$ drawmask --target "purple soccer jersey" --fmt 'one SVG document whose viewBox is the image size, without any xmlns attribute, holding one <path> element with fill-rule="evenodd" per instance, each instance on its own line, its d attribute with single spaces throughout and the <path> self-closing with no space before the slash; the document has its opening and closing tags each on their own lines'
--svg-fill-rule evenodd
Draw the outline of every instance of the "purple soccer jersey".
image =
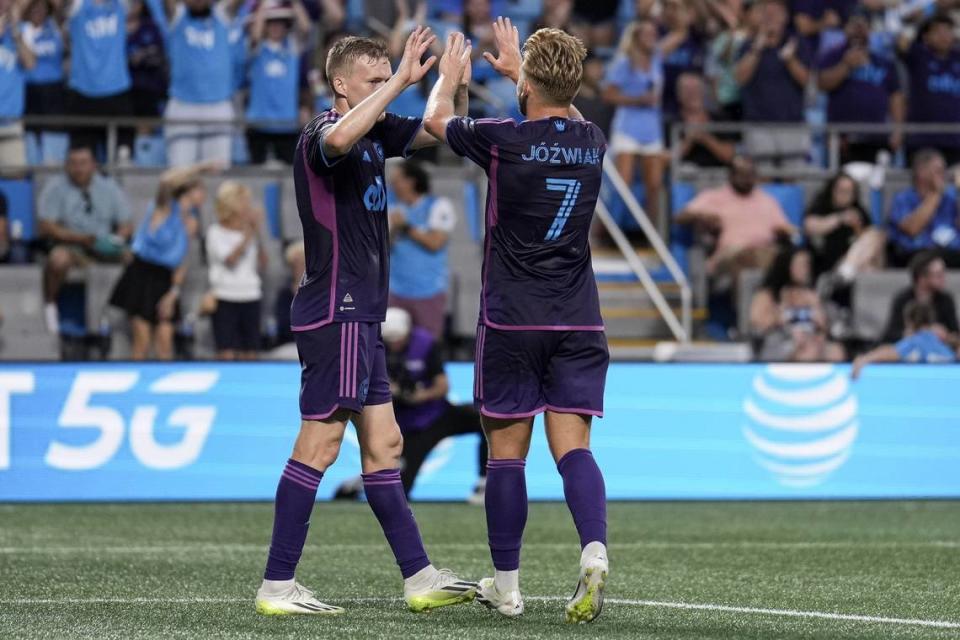
<svg viewBox="0 0 960 640">
<path fill-rule="evenodd" d="M 452 118 L 446 129 L 447 140 L 453 151 L 484 168 L 488 176 L 485 247 L 481 307 L 481 323 L 494 329 L 511 330 L 603 331 L 597 288 L 591 262 L 589 231 L 600 188 L 606 141 L 600 129 L 590 122 L 555 117 L 517 123 L 513 120 Z"/>
<path fill-rule="evenodd" d="M 293 331 L 308 331 L 336 322 L 383 322 L 387 306 L 389 279 L 389 241 L 384 164 L 386 158 L 408 155 L 411 143 L 421 127 L 421 119 L 388 114 L 343 156 L 328 159 L 323 150 L 324 135 L 342 116 L 332 109 L 322 113 L 303 129 L 294 159 L 294 180 L 298 209 L 304 233 L 306 273 L 291 306 L 291 327 Z"/>
</svg>

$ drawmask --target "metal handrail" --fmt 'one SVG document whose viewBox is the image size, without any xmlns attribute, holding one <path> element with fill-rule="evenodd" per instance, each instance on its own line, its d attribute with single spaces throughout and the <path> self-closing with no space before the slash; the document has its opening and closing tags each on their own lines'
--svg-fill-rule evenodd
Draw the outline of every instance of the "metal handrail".
<svg viewBox="0 0 960 640">
<path fill-rule="evenodd" d="M 688 295 L 683 299 L 688 310 L 684 315 L 683 323 L 677 319 L 676 315 L 643 263 L 635 253 L 631 244 L 612 216 L 602 200 L 598 200 L 595 211 L 598 218 L 604 226 L 618 248 L 624 256 L 628 265 L 637 277 L 648 294 L 651 300 L 678 341 L 688 343 L 691 337 L 689 305 L 690 301 L 689 292 L 689 286 L 684 282 L 681 286 L 681 295 L 686 290 Z"/>
<path fill-rule="evenodd" d="M 662 239 L 656 228 L 619 174 L 611 158 L 606 156 L 603 165 L 604 174 L 622 199 L 629 211 L 649 240 L 651 245 L 680 289 L 681 301 L 681 317 L 678 321 L 672 309 L 664 302 L 664 308 L 658 307 L 676 337 L 683 342 L 689 341 L 692 335 L 692 292 L 688 279 Z M 618 247 L 623 251 L 629 265 L 634 261 L 639 264 L 643 276 L 637 274 L 648 294 L 656 302 L 658 297 L 663 299 L 661 292 L 635 253 L 632 246 L 627 241 L 625 250 L 617 240 L 615 235 L 611 233 Z M 618 226 L 616 231 L 622 233 Z"/>
</svg>

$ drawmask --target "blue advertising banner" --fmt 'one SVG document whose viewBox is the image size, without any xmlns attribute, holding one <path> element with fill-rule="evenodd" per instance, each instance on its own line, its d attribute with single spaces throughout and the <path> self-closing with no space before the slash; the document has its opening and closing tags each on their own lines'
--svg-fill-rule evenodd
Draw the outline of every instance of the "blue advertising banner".
<svg viewBox="0 0 960 640">
<path fill-rule="evenodd" d="M 858 383 L 850 381 L 846 365 L 669 365 L 620 363 L 609 368 L 605 418 L 594 421 L 593 448 L 606 476 L 608 496 L 614 499 L 763 499 L 959 497 L 960 485 L 960 366 L 871 365 Z M 298 429 L 299 366 L 294 363 L 222 364 L 218 363 L 106 364 L 3 365 L 0 369 L 0 501 L 49 500 L 270 500 Z M 467 496 L 477 476 L 477 436 L 466 436 L 442 442 L 424 466 L 414 491 L 414 498 L 460 500 Z M 532 499 L 562 499 L 562 487 L 539 424 L 527 467 L 527 488 Z M 356 437 L 350 428 L 338 461 L 325 475 L 319 496 L 330 497 L 339 482 L 360 472 Z M 469 402 L 473 382 L 471 364 L 449 363 L 453 402 Z"/>
</svg>

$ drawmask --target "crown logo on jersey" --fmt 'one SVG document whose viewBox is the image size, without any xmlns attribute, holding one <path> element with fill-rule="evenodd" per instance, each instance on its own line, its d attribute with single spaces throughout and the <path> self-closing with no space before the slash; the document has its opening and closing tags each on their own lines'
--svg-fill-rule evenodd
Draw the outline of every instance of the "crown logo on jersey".
<svg viewBox="0 0 960 640">
<path fill-rule="evenodd" d="M 364 162 L 372 162 L 372 160 L 370 156 L 368 151 L 365 150 L 363 154 L 362 159 Z"/>
<path fill-rule="evenodd" d="M 555 129 L 559 132 L 561 132 L 565 131 L 566 126 L 566 122 L 561 120 L 555 120 L 553 124 L 554 124 Z"/>
<path fill-rule="evenodd" d="M 353 303 L 354 301 L 350 293 L 348 293 L 344 296 L 343 301 L 343 303 Z"/>
</svg>

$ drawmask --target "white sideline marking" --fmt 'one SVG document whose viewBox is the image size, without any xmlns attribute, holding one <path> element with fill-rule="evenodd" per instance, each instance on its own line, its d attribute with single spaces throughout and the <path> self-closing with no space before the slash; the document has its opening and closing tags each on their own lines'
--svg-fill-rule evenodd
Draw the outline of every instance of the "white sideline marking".
<svg viewBox="0 0 960 640">
<path fill-rule="evenodd" d="M 960 548 L 960 541 L 950 540 L 910 542 L 886 541 L 806 541 L 786 542 L 763 541 L 697 542 L 661 542 L 655 541 L 620 543 L 611 543 L 611 549 L 774 549 L 840 549 L 857 548 L 886 549 L 909 548 L 938 548 L 955 549 Z M 0 546 L 0 554 L 66 554 L 75 553 L 146 554 L 240 552 L 250 551 L 265 552 L 268 545 L 244 543 L 185 543 L 179 544 L 100 546 Z M 316 547 L 322 550 L 336 551 L 388 549 L 384 543 L 352 544 L 317 542 Z M 472 550 L 489 548 L 486 543 L 430 543 L 430 548 Z M 575 543 L 542 543 L 525 545 L 525 548 L 536 548 L 562 550 L 577 548 Z"/>
<path fill-rule="evenodd" d="M 775 609 L 724 605 L 629 599 L 608 598 L 604 601 L 609 604 L 641 607 L 740 613 L 799 618 L 807 618 L 935 628 L 960 629 L 960 622 L 916 619 L 784 609 Z M 0 605 L 129 604 L 215 604 L 252 603 L 252 598 L 199 598 L 74 598 L 0 599 Z M 402 599 L 387 597 L 331 598 L 332 603 L 399 603 Z M 566 602 L 568 598 L 556 596 L 526 596 L 525 600 L 543 602 Z"/>
</svg>

